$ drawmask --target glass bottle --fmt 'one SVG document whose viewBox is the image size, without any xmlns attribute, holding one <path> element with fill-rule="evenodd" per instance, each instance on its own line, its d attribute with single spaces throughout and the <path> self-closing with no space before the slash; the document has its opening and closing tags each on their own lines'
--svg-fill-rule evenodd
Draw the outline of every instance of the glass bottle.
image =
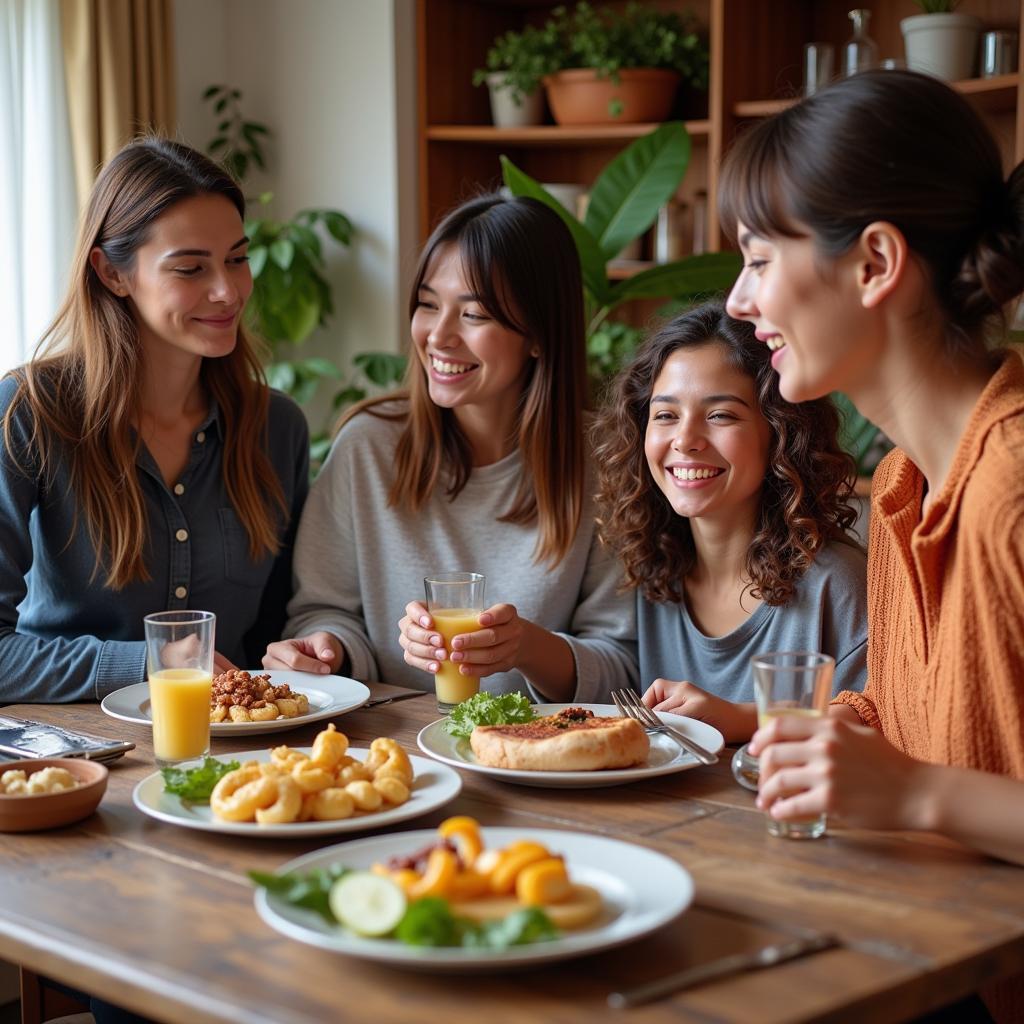
<svg viewBox="0 0 1024 1024">
<path fill-rule="evenodd" d="M 853 36 L 844 44 L 843 57 L 843 76 L 847 77 L 878 66 L 878 46 L 867 33 L 871 12 L 867 9 L 855 9 L 848 12 L 848 16 L 853 24 Z"/>
</svg>

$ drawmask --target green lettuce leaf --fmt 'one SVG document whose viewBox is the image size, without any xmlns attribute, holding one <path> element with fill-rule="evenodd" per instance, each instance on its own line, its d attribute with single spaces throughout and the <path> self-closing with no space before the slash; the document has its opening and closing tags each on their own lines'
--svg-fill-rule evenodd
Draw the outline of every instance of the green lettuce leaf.
<svg viewBox="0 0 1024 1024">
<path fill-rule="evenodd" d="M 256 884 L 279 896 L 290 904 L 312 910 L 318 913 L 330 923 L 335 924 L 336 920 L 329 907 L 329 894 L 333 883 L 347 873 L 349 869 L 341 865 L 336 864 L 322 869 L 315 869 L 309 872 L 295 872 L 278 875 L 255 871 L 248 871 L 249 878 Z"/>
<path fill-rule="evenodd" d="M 182 770 L 181 768 L 169 767 L 161 769 L 166 792 L 178 795 L 183 800 L 193 803 L 208 803 L 213 790 L 219 780 L 229 772 L 241 767 L 238 761 L 222 762 L 207 755 L 201 767 Z"/>
<path fill-rule="evenodd" d="M 513 724 L 531 722 L 536 716 L 533 707 L 525 696 L 515 693 L 496 695 L 481 692 L 461 703 L 451 710 L 446 723 L 446 730 L 453 735 L 467 739 L 477 725 Z"/>
</svg>

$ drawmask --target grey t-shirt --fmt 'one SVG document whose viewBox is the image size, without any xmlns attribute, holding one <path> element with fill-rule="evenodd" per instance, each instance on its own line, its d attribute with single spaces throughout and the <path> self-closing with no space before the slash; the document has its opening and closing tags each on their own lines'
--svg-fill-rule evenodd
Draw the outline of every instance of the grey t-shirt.
<svg viewBox="0 0 1024 1024">
<path fill-rule="evenodd" d="M 836 659 L 834 691 L 863 689 L 867 678 L 867 636 L 866 555 L 858 548 L 838 542 L 824 547 L 797 586 L 793 598 L 784 607 L 761 604 L 741 626 L 722 637 L 706 637 L 695 625 L 684 602 L 677 604 L 654 604 L 637 594 L 638 634 L 641 686 L 645 690 L 655 679 L 686 680 L 719 697 L 735 702 L 754 701 L 750 658 L 759 653 L 788 650 L 809 650 L 829 654 Z"/>
<path fill-rule="evenodd" d="M 554 569 L 534 561 L 537 526 L 497 521 L 512 507 L 524 466 L 518 451 L 491 465 L 475 468 L 456 500 L 450 500 L 443 480 L 420 512 L 388 504 L 396 447 L 403 424 L 363 412 L 345 425 L 313 486 L 299 527 L 295 555 L 296 593 L 289 607 L 288 636 L 301 636 L 323 629 L 339 637 L 349 654 L 351 676 L 432 691 L 433 677 L 405 663 L 397 626 L 408 602 L 424 599 L 423 577 L 438 571 L 475 571 L 486 575 L 486 604 L 514 603 L 520 616 L 564 637 L 572 650 L 577 670 L 577 702 L 607 702 L 612 688 L 636 686 L 634 601 L 619 590 L 623 578 L 618 563 L 602 550 L 595 533 L 591 479 L 585 485 L 586 500 L 575 540 L 567 555 Z M 484 677 L 481 688 L 492 693 L 529 690 L 522 675 L 514 671 Z M 404 411 L 405 402 L 386 404 L 387 411 Z"/>
</svg>

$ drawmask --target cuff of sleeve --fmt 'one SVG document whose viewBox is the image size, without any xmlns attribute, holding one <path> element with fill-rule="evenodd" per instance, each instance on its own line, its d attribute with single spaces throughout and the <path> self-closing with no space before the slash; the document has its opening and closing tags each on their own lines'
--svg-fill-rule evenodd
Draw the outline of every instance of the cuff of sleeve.
<svg viewBox="0 0 1024 1024">
<path fill-rule="evenodd" d="M 94 678 L 94 691 L 96 700 L 102 700 L 108 693 L 125 686 L 145 681 L 146 646 L 143 641 L 108 641 L 103 643 Z"/>
<path fill-rule="evenodd" d="M 606 664 L 603 659 L 586 644 L 581 642 L 577 638 L 561 633 L 556 633 L 567 642 L 573 656 L 576 670 L 576 686 L 572 700 L 576 703 L 610 703 L 610 688 L 607 681 L 602 679 L 602 669 Z M 622 685 L 627 686 L 633 685 L 626 679 Z"/>
<path fill-rule="evenodd" d="M 348 671 L 350 677 L 362 682 L 379 681 L 379 672 L 373 653 L 365 638 L 347 629 L 340 627 L 336 622 L 322 622 L 304 626 L 299 636 L 307 636 L 315 632 L 324 631 L 332 634 L 341 642 L 348 657 L 349 666 Z"/>
<path fill-rule="evenodd" d="M 873 702 L 862 693 L 851 691 L 843 691 L 830 703 L 835 704 L 844 704 L 850 706 L 858 715 L 864 724 L 881 731 L 881 722 Z"/>
</svg>

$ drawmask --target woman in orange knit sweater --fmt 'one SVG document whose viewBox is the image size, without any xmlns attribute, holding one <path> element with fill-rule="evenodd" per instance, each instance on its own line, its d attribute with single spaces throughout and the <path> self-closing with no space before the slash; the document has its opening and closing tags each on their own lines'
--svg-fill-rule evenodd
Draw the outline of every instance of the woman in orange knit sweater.
<svg viewBox="0 0 1024 1024">
<path fill-rule="evenodd" d="M 869 546 L 868 684 L 864 694 L 841 693 L 826 720 L 781 717 L 756 733 L 750 749 L 761 758 L 760 805 L 781 821 L 826 812 L 848 826 L 935 830 L 993 855 L 1024 864 L 1024 365 L 1016 354 L 990 351 L 985 342 L 1002 330 L 1005 305 L 1024 291 L 1024 164 L 1004 181 L 998 145 L 962 96 L 936 80 L 908 72 L 878 71 L 844 80 L 746 133 L 732 151 L 722 174 L 721 203 L 724 222 L 737 238 L 746 263 L 727 305 L 732 316 L 750 321 L 771 350 L 783 397 L 796 403 L 841 390 L 900 446 L 882 464 L 874 479 Z"/>
</svg>

